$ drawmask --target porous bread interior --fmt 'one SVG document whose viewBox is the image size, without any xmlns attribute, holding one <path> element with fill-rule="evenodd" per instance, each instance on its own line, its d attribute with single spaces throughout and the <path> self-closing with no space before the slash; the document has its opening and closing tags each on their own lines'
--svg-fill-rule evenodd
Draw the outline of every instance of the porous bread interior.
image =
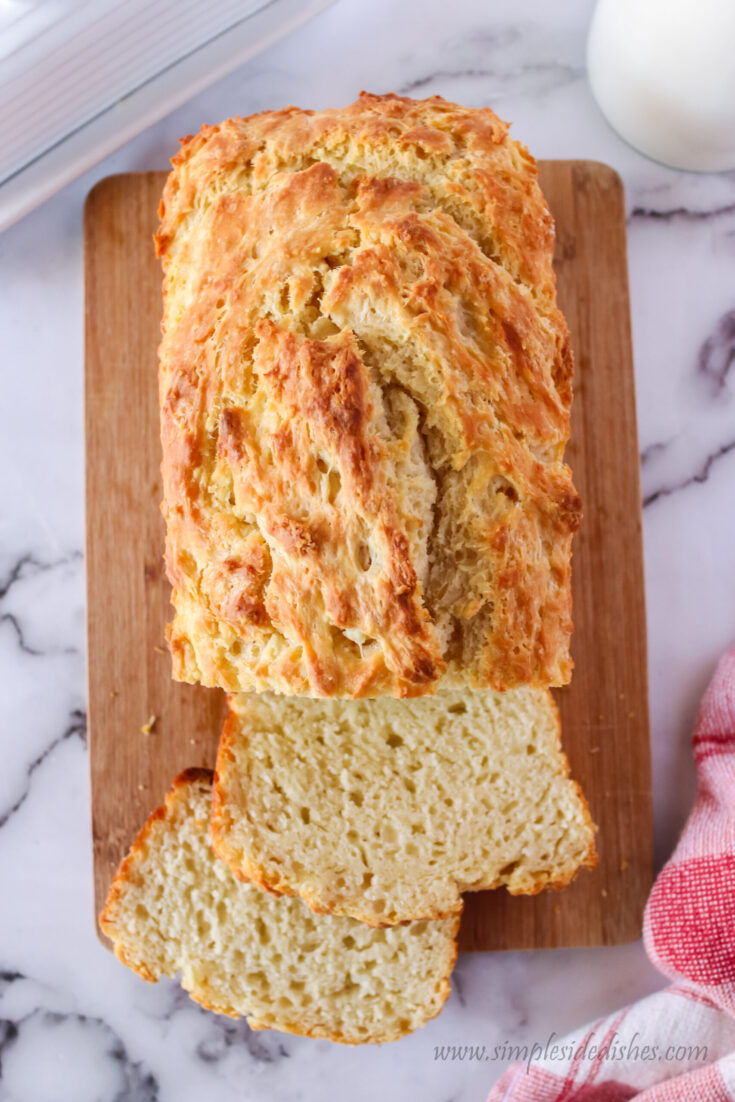
<svg viewBox="0 0 735 1102">
<path fill-rule="evenodd" d="M 392 1040 L 416 1028 L 438 1013 L 449 991 L 448 979 L 456 954 L 456 920 L 376 931 L 351 919 L 315 916 L 299 899 L 278 899 L 235 879 L 225 864 L 215 858 L 210 842 L 211 774 L 193 770 L 176 781 L 163 807 L 151 816 L 114 881 L 100 922 L 121 961 L 151 981 L 180 972 L 183 986 L 196 1001 L 217 1012 L 233 1016 L 246 1015 L 252 1028 L 271 1028 L 351 1043 Z"/>
<path fill-rule="evenodd" d="M 372 925 L 445 915 L 461 910 L 460 892 L 504 886 L 512 893 L 534 893 L 545 887 L 567 885 L 580 867 L 595 865 L 594 827 L 581 791 L 568 775 L 569 766 L 560 746 L 558 713 L 548 691 L 520 688 L 506 693 L 453 691 L 411 700 L 320 701 L 244 695 L 230 697 L 231 710 L 218 753 L 213 810 L 214 849 L 236 872 L 274 890 L 299 894 L 317 911 L 352 915 Z"/>
<path fill-rule="evenodd" d="M 288 109 L 224 123 L 186 141 L 165 191 L 158 242 L 166 273 L 161 383 L 167 561 L 177 613 L 169 634 L 176 678 L 227 688 L 324 696 L 409 696 L 432 691 L 439 684 L 497 688 L 565 683 L 570 676 L 569 554 L 580 506 L 562 457 L 570 423 L 571 363 L 566 325 L 555 304 L 553 225 L 537 183 L 534 161 L 490 110 L 471 111 L 442 101 L 366 96 L 347 109 L 317 113 Z"/>
</svg>

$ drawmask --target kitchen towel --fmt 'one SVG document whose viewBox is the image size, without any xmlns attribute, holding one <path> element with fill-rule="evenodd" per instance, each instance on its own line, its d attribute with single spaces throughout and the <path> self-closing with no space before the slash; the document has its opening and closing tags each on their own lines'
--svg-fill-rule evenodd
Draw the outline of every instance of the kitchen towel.
<svg viewBox="0 0 735 1102">
<path fill-rule="evenodd" d="M 510 1067 L 490 1093 L 488 1102 L 645 1102 L 735 1102 L 735 646 L 721 660 L 700 707 L 692 744 L 699 775 L 696 801 L 675 852 L 655 882 L 644 915 L 644 943 L 650 959 L 672 982 L 666 989 L 547 1046 L 536 1061 Z"/>
</svg>

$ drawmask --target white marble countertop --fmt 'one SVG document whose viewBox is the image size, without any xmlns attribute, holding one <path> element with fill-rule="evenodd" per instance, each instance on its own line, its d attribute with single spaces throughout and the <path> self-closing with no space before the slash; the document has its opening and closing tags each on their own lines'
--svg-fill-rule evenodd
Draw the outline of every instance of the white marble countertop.
<svg viewBox="0 0 735 1102">
<path fill-rule="evenodd" d="M 3 375 L 0 444 L 0 640 L 2 701 L 0 807 L 0 1097 L 11 1102 L 161 1102 L 304 1099 L 418 1099 L 435 1102 L 481 1099 L 505 1066 L 494 1046 L 543 1041 L 661 985 L 639 944 L 611 949 L 475 955 L 460 959 L 450 1001 L 441 1017 L 415 1036 L 382 1048 L 357 1050 L 249 1029 L 198 1009 L 170 982 L 148 987 L 120 966 L 96 939 L 93 922 L 88 770 L 85 744 L 83 498 L 83 305 L 81 220 L 84 197 L 96 179 L 112 172 L 164 167 L 180 136 L 225 116 L 295 103 L 316 107 L 348 103 L 361 88 L 423 95 L 436 92 L 471 105 L 492 104 L 538 157 L 592 157 L 612 164 L 625 180 L 629 218 L 629 249 L 643 489 L 657 852 L 659 863 L 670 852 L 687 812 L 695 785 L 688 740 L 696 706 L 718 656 L 735 635 L 735 401 L 735 173 L 703 177 L 666 170 L 633 153 L 609 130 L 591 98 L 584 72 L 584 42 L 592 4 L 583 0 L 551 5 L 538 0 L 343 0 L 316 21 L 197 97 L 0 236 L 0 323 Z M 436 1060 L 435 1045 L 487 1045 L 487 1060 Z"/>
</svg>

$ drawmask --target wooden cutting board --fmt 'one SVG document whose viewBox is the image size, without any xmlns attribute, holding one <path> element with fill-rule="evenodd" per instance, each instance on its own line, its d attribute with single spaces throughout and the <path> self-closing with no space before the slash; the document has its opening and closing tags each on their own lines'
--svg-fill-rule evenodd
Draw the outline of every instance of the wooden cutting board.
<svg viewBox="0 0 735 1102">
<path fill-rule="evenodd" d="M 462 924 L 461 949 L 474 950 L 604 945 L 630 941 L 640 935 L 642 910 L 652 879 L 652 824 L 639 471 L 629 313 L 624 206 L 621 181 L 609 167 L 591 162 L 548 162 L 541 164 L 541 181 L 557 223 L 557 266 L 560 304 L 569 321 L 576 361 L 576 383 L 570 460 L 584 505 L 584 521 L 574 547 L 573 572 L 576 668 L 572 685 L 557 694 L 572 772 L 582 785 L 598 828 L 599 868 L 585 873 L 565 892 L 516 899 L 501 891 L 468 895 Z M 111 176 L 97 184 L 88 198 L 85 215 L 86 327 L 86 465 L 89 713 L 96 910 L 99 914 L 116 866 L 149 812 L 161 802 L 174 776 L 188 765 L 213 766 L 225 698 L 221 692 L 172 682 L 163 628 L 170 615 L 169 590 L 164 576 L 157 396 L 157 355 L 161 308 L 161 275 L 151 242 L 164 173 Z M 151 716 L 156 718 L 151 734 L 141 732 Z"/>
</svg>

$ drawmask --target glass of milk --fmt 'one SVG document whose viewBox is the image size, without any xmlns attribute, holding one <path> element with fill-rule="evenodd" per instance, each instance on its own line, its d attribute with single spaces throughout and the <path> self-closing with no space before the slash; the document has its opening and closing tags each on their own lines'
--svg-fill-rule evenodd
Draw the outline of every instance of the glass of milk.
<svg viewBox="0 0 735 1102">
<path fill-rule="evenodd" d="M 598 105 L 619 135 L 645 155 L 673 167 L 699 171 L 719 171 L 735 168 L 735 0 L 598 0 L 589 33 L 587 57 L 589 80 Z"/>
</svg>

